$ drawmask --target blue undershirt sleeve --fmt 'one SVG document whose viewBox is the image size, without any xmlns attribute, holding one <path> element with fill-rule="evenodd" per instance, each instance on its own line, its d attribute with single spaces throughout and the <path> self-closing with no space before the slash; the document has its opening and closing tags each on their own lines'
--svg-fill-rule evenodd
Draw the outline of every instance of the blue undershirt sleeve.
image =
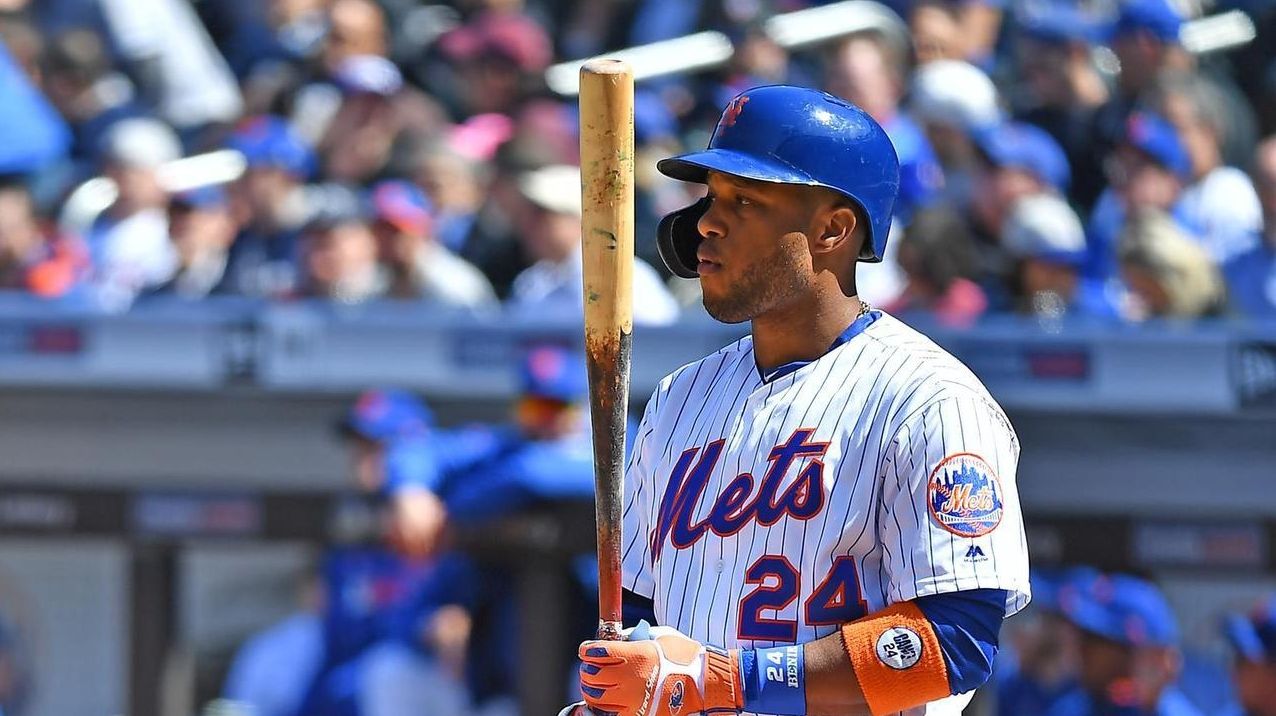
<svg viewBox="0 0 1276 716">
<path fill-rule="evenodd" d="M 915 598 L 915 603 L 932 625 L 941 647 L 948 670 L 951 694 L 957 694 L 972 691 L 985 683 L 991 674 L 998 647 L 999 630 L 1004 617 L 1007 594 L 1003 589 L 976 589 Z"/>
</svg>

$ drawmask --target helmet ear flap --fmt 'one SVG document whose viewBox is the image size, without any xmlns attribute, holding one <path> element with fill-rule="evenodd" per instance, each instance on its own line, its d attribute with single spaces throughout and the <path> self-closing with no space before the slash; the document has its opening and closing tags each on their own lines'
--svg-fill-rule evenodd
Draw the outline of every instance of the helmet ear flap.
<svg viewBox="0 0 1276 716">
<path fill-rule="evenodd" d="M 657 249 L 662 260 L 672 273 L 682 278 L 698 278 L 698 261 L 697 250 L 703 238 L 698 229 L 698 221 L 708 209 L 711 200 L 704 198 L 689 206 L 671 213 L 662 218 L 657 227 Z"/>
</svg>

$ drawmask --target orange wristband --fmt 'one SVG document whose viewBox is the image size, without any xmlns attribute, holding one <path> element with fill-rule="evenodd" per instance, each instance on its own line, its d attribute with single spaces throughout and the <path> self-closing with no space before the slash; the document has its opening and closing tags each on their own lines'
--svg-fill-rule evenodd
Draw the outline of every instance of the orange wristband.
<svg viewBox="0 0 1276 716">
<path fill-rule="evenodd" d="M 882 716 L 924 704 L 951 695 L 947 669 L 938 639 L 930 623 L 914 603 L 903 602 L 841 627 L 845 649 L 871 712 L 875 716 Z"/>
</svg>

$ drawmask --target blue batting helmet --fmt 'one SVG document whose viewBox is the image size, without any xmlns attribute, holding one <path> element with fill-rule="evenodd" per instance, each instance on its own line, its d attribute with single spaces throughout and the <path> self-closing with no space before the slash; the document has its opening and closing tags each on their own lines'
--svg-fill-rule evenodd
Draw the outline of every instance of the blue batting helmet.
<svg viewBox="0 0 1276 716">
<path fill-rule="evenodd" d="M 737 95 L 725 109 L 706 150 L 661 160 L 656 167 L 665 175 L 684 181 L 704 183 L 709 169 L 757 181 L 825 187 L 846 196 L 858 206 L 869 223 L 869 240 L 861 251 L 860 260 L 873 263 L 882 260 L 899 185 L 899 166 L 895 149 L 882 127 L 861 109 L 847 101 L 813 89 L 776 85 L 754 88 Z M 695 249 L 702 238 L 695 226 L 708 205 L 704 200 L 663 218 L 658 231 L 658 246 L 663 260 L 673 273 L 689 279 L 697 276 Z"/>
</svg>

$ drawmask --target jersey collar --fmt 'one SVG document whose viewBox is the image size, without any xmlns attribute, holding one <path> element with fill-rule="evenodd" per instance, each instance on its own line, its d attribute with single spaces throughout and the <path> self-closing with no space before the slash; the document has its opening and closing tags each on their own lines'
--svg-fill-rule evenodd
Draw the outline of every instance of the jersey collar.
<svg viewBox="0 0 1276 716">
<path fill-rule="evenodd" d="M 879 310 L 873 309 L 856 319 L 835 339 L 823 355 L 827 354 L 862 333 L 882 315 Z M 759 376 L 764 384 L 793 373 L 812 362 L 811 360 L 800 360 L 783 364 L 769 371 L 758 370 Z"/>
</svg>

